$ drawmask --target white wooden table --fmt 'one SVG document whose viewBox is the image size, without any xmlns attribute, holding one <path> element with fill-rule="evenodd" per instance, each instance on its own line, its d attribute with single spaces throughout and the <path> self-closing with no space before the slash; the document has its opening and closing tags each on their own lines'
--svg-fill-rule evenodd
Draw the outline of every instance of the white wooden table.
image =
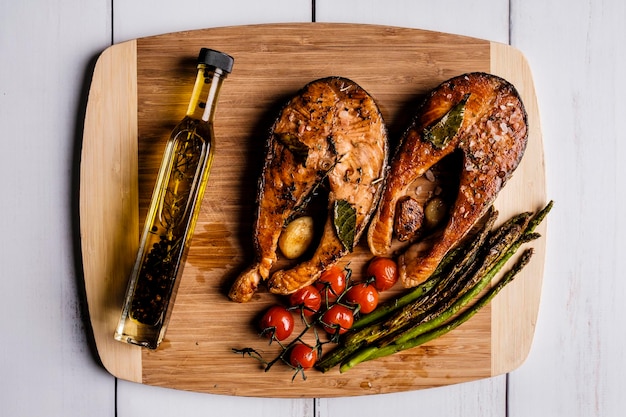
<svg viewBox="0 0 626 417">
<path fill-rule="evenodd" d="M 0 0 L 0 177 L 3 181 L 0 227 L 4 236 L 0 244 L 0 335 L 0 414 L 4 416 L 169 416 L 173 415 L 290 416 L 407 416 L 416 414 L 442 416 L 623 416 L 626 404 L 624 375 L 626 371 L 624 319 L 626 230 L 625 164 L 626 134 L 622 124 L 626 115 L 626 47 L 626 3 L 620 0 L 592 1 L 568 0 L 478 0 L 474 1 L 356 0 L 74 0 L 51 2 L 40 0 Z M 75 240 L 77 233 L 77 167 L 89 72 L 97 55 L 109 45 L 134 38 L 187 29 L 258 23 L 305 22 L 309 21 L 371 23 L 444 31 L 508 43 L 524 52 L 532 68 L 540 109 L 545 148 L 548 196 L 557 202 L 549 220 L 544 285 L 533 347 L 526 362 L 510 374 L 470 383 L 422 391 L 353 398 L 284 400 L 231 397 L 175 391 L 116 380 L 100 366 L 90 345 L 79 258 Z"/>
</svg>

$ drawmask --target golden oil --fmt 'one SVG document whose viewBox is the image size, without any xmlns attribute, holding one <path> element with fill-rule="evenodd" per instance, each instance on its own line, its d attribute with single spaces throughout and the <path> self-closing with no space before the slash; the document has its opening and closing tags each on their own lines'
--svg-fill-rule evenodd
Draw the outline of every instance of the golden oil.
<svg viewBox="0 0 626 417">
<path fill-rule="evenodd" d="M 232 70 L 233 58 L 218 51 L 202 48 L 198 58 L 197 75 L 186 115 L 172 132 L 165 149 L 141 237 L 135 263 L 130 278 L 122 312 L 114 337 L 120 341 L 156 350 L 164 336 L 171 313 L 202 200 L 207 184 L 213 157 L 214 138 L 213 121 L 218 97 L 223 81 Z"/>
</svg>

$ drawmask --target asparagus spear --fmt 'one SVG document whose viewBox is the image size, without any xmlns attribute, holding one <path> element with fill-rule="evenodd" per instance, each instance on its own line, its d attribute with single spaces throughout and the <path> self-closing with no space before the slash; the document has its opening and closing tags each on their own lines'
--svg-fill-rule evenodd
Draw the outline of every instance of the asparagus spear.
<svg viewBox="0 0 626 417">
<path fill-rule="evenodd" d="M 493 299 L 523 268 L 529 261 L 533 253 L 533 249 L 528 249 L 522 255 L 518 261 L 510 271 L 493 287 L 472 306 L 445 324 L 439 324 L 450 319 L 462 307 L 456 306 L 438 317 L 437 324 L 430 326 L 425 326 L 420 330 L 397 339 L 395 343 L 382 347 L 370 346 L 358 352 L 347 361 L 341 365 L 340 372 L 345 372 L 362 362 L 388 356 L 395 353 L 418 346 L 443 335 L 456 328 L 468 320 Z"/>
<path fill-rule="evenodd" d="M 465 245 L 447 256 L 432 276 L 423 284 L 393 302 L 378 308 L 355 323 L 352 328 L 350 333 L 344 338 L 342 346 L 327 354 L 316 366 L 324 372 L 339 364 L 353 353 L 367 344 L 380 339 L 396 331 L 400 331 L 405 324 L 414 322 L 424 316 L 428 310 L 438 303 L 444 293 L 450 293 L 456 276 L 462 272 L 471 270 L 482 245 L 488 238 L 490 230 L 496 219 L 497 213 L 492 207 L 486 216 L 485 222 L 474 238 Z"/>
<path fill-rule="evenodd" d="M 496 219 L 497 211 L 490 209 L 483 227 L 464 252 L 464 257 L 455 265 L 447 271 L 441 270 L 445 275 L 438 279 L 436 287 L 426 294 L 401 308 L 394 309 L 392 314 L 384 320 L 376 322 L 357 331 L 352 331 L 344 337 L 342 346 L 330 352 L 317 364 L 317 368 L 324 372 L 337 365 L 364 346 L 386 340 L 393 340 L 395 334 L 405 331 L 409 327 L 418 325 L 431 318 L 442 311 L 461 295 L 460 290 L 465 286 L 474 285 L 467 280 L 476 280 L 475 274 L 485 266 L 479 264 L 480 260 L 485 258 L 492 259 L 494 253 L 491 249 L 503 246 L 500 241 L 505 240 L 508 246 L 518 237 L 522 230 L 517 223 L 520 219 L 527 221 L 529 216 L 518 216 L 504 223 L 498 230 L 507 230 L 509 233 L 499 233 L 499 240 L 488 239 L 492 236 L 491 229 Z M 486 250 L 482 245 L 489 240 L 493 242 Z M 438 305 L 444 305 L 443 309 L 436 310 Z"/>
<path fill-rule="evenodd" d="M 392 344 L 381 348 L 370 346 L 358 352 L 340 367 L 341 372 L 345 372 L 360 362 L 386 356 L 390 354 L 417 346 L 442 335 L 450 331 L 466 321 L 485 305 L 506 285 L 510 282 L 513 278 L 528 262 L 532 254 L 532 249 L 528 249 L 520 258 L 513 268 L 484 296 L 473 306 L 447 324 L 437 327 L 452 317 L 474 296 L 481 291 L 476 291 L 474 295 L 463 298 L 466 302 L 460 300 L 448 310 L 430 323 L 419 326 L 400 337 Z M 523 233 L 498 260 L 486 274 L 483 282 L 488 283 L 502 267 L 517 251 L 521 245 L 539 237 L 534 231 L 553 207 L 553 201 L 550 201 L 544 208 L 528 221 Z M 498 236 L 497 232 L 494 236 Z"/>
<path fill-rule="evenodd" d="M 478 231 L 475 236 L 464 245 L 449 252 L 444 258 L 431 277 L 426 281 L 404 295 L 396 299 L 391 302 L 381 306 L 371 313 L 362 317 L 354 323 L 352 330 L 358 330 L 370 324 L 378 321 L 389 316 L 403 307 L 421 299 L 435 287 L 440 288 L 444 286 L 441 282 L 443 278 L 453 276 L 468 268 L 477 255 L 480 248 L 487 238 L 491 228 L 497 217 L 497 212 L 491 207 L 482 226 Z"/>
<path fill-rule="evenodd" d="M 481 260 L 477 269 L 471 269 L 464 272 L 454 271 L 455 275 L 451 281 L 452 285 L 445 290 L 440 292 L 423 314 L 416 320 L 405 319 L 404 315 L 398 315 L 385 322 L 384 326 L 387 331 L 383 339 L 376 342 L 381 345 L 388 344 L 400 335 L 415 327 L 435 319 L 439 320 L 439 316 L 452 306 L 470 290 L 475 296 L 486 286 L 504 264 L 531 235 L 527 234 L 527 230 L 533 213 L 527 212 L 514 216 L 494 231 L 489 238 Z M 474 274 L 471 276 L 464 276 L 468 273 Z M 526 234 L 526 238 L 521 238 Z"/>
<path fill-rule="evenodd" d="M 479 275 L 475 284 L 466 291 L 451 304 L 433 314 L 431 318 L 427 321 L 406 331 L 402 334 L 396 336 L 394 343 L 400 344 L 432 329 L 442 324 L 462 309 L 484 289 L 512 256 L 516 253 L 521 243 L 526 241 L 526 238 L 522 240 L 517 240 L 495 263 L 491 264 L 490 269 Z M 526 255 L 528 259 L 522 258 L 520 264 L 515 266 L 513 270 L 517 273 L 526 265 L 531 255 Z M 538 236 L 534 234 L 528 237 L 536 238 Z"/>
<path fill-rule="evenodd" d="M 400 313 L 385 321 L 381 326 L 384 330 L 376 333 L 376 339 L 373 333 L 366 339 L 368 343 L 376 342 L 380 346 L 395 342 L 397 338 L 417 327 L 430 326 L 431 328 L 439 324 L 447 311 L 457 305 L 464 306 L 486 286 L 504 264 L 500 260 L 515 243 L 523 234 L 530 218 L 531 214 L 528 213 L 516 216 L 498 228 L 494 233 L 497 239 L 489 239 L 490 245 L 483 249 L 482 258 L 477 260 L 474 267 L 469 270 L 450 276 L 449 283 L 442 291 L 434 294 L 418 311 L 408 306 Z M 494 265 L 499 267 L 494 271 Z"/>
<path fill-rule="evenodd" d="M 382 339 L 384 344 L 398 345 L 397 335 L 398 331 L 403 334 L 401 341 L 411 340 L 424 332 L 428 332 L 445 321 L 441 317 L 448 313 L 448 318 L 455 314 L 483 289 L 504 265 L 516 252 L 522 244 L 538 237 L 534 230 L 552 208 L 552 201 L 531 219 L 531 213 L 523 213 L 510 219 L 497 229 L 488 240 L 488 249 L 483 255 L 482 265 L 475 273 L 468 288 L 453 295 L 445 297 L 446 301 L 433 310 L 431 305 L 431 314 L 427 314 L 427 309 L 423 309 L 424 302 L 421 298 L 411 304 L 406 305 L 402 310 L 411 310 L 416 303 L 418 308 L 414 308 L 413 315 L 409 314 L 397 313 L 394 318 L 405 318 L 404 325 L 402 320 L 391 323 L 394 327 L 386 327 L 387 322 L 383 323 L 376 323 L 346 337 L 345 341 L 343 346 L 330 352 L 316 367 L 325 372 L 350 356 L 357 357 L 367 357 L 379 347 L 370 345 Z M 440 281 L 437 287 L 444 288 Z M 441 291 L 434 294 L 442 295 Z M 384 330 L 394 328 L 389 331 Z"/>
</svg>

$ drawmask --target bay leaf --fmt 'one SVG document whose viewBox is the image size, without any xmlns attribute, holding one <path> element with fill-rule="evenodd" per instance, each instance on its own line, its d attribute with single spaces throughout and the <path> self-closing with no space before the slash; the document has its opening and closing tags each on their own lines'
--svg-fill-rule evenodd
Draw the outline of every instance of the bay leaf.
<svg viewBox="0 0 626 417">
<path fill-rule="evenodd" d="M 356 210 L 347 200 L 336 200 L 334 204 L 333 213 L 333 222 L 338 238 L 347 250 L 352 251 L 355 243 L 356 221 Z"/>
<path fill-rule="evenodd" d="M 464 116 L 466 104 L 470 96 L 469 92 L 462 98 L 460 102 L 455 105 L 434 124 L 424 129 L 422 137 L 438 149 L 444 149 L 450 141 L 456 135 L 462 124 Z"/>
</svg>

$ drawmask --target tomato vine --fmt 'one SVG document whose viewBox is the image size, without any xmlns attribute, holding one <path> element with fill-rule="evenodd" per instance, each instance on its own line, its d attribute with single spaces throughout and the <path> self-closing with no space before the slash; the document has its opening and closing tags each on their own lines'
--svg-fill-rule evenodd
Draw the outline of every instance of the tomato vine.
<svg viewBox="0 0 626 417">
<path fill-rule="evenodd" d="M 299 374 L 306 380 L 305 370 L 310 368 L 309 364 L 310 358 L 307 351 L 298 346 L 303 345 L 307 347 L 314 353 L 315 360 L 322 356 L 323 345 L 339 343 L 340 336 L 352 323 L 354 316 L 358 316 L 360 309 L 359 304 L 347 301 L 347 295 L 351 288 L 357 285 L 363 285 L 363 282 L 352 281 L 352 270 L 348 267 L 342 268 L 334 267 L 328 269 L 333 271 L 328 273 L 302 296 L 292 296 L 287 299 L 288 306 L 283 308 L 299 316 L 304 328 L 294 337 L 288 341 L 276 338 L 274 328 L 261 325 L 261 334 L 270 335 L 269 344 L 275 343 L 280 346 L 280 351 L 270 360 L 265 359 L 259 351 L 251 347 L 239 348 L 231 348 L 234 353 L 253 358 L 262 363 L 266 372 L 270 370 L 276 363 L 281 362 L 294 371 L 292 382 Z M 307 343 L 304 335 L 312 335 L 313 343 Z M 341 311 L 340 318 L 332 317 L 335 310 Z M 318 291 L 318 296 L 321 295 L 321 302 L 317 301 L 314 291 Z M 293 358 L 292 355 L 299 355 L 301 358 Z M 346 315 L 352 316 L 346 320 Z"/>
</svg>

